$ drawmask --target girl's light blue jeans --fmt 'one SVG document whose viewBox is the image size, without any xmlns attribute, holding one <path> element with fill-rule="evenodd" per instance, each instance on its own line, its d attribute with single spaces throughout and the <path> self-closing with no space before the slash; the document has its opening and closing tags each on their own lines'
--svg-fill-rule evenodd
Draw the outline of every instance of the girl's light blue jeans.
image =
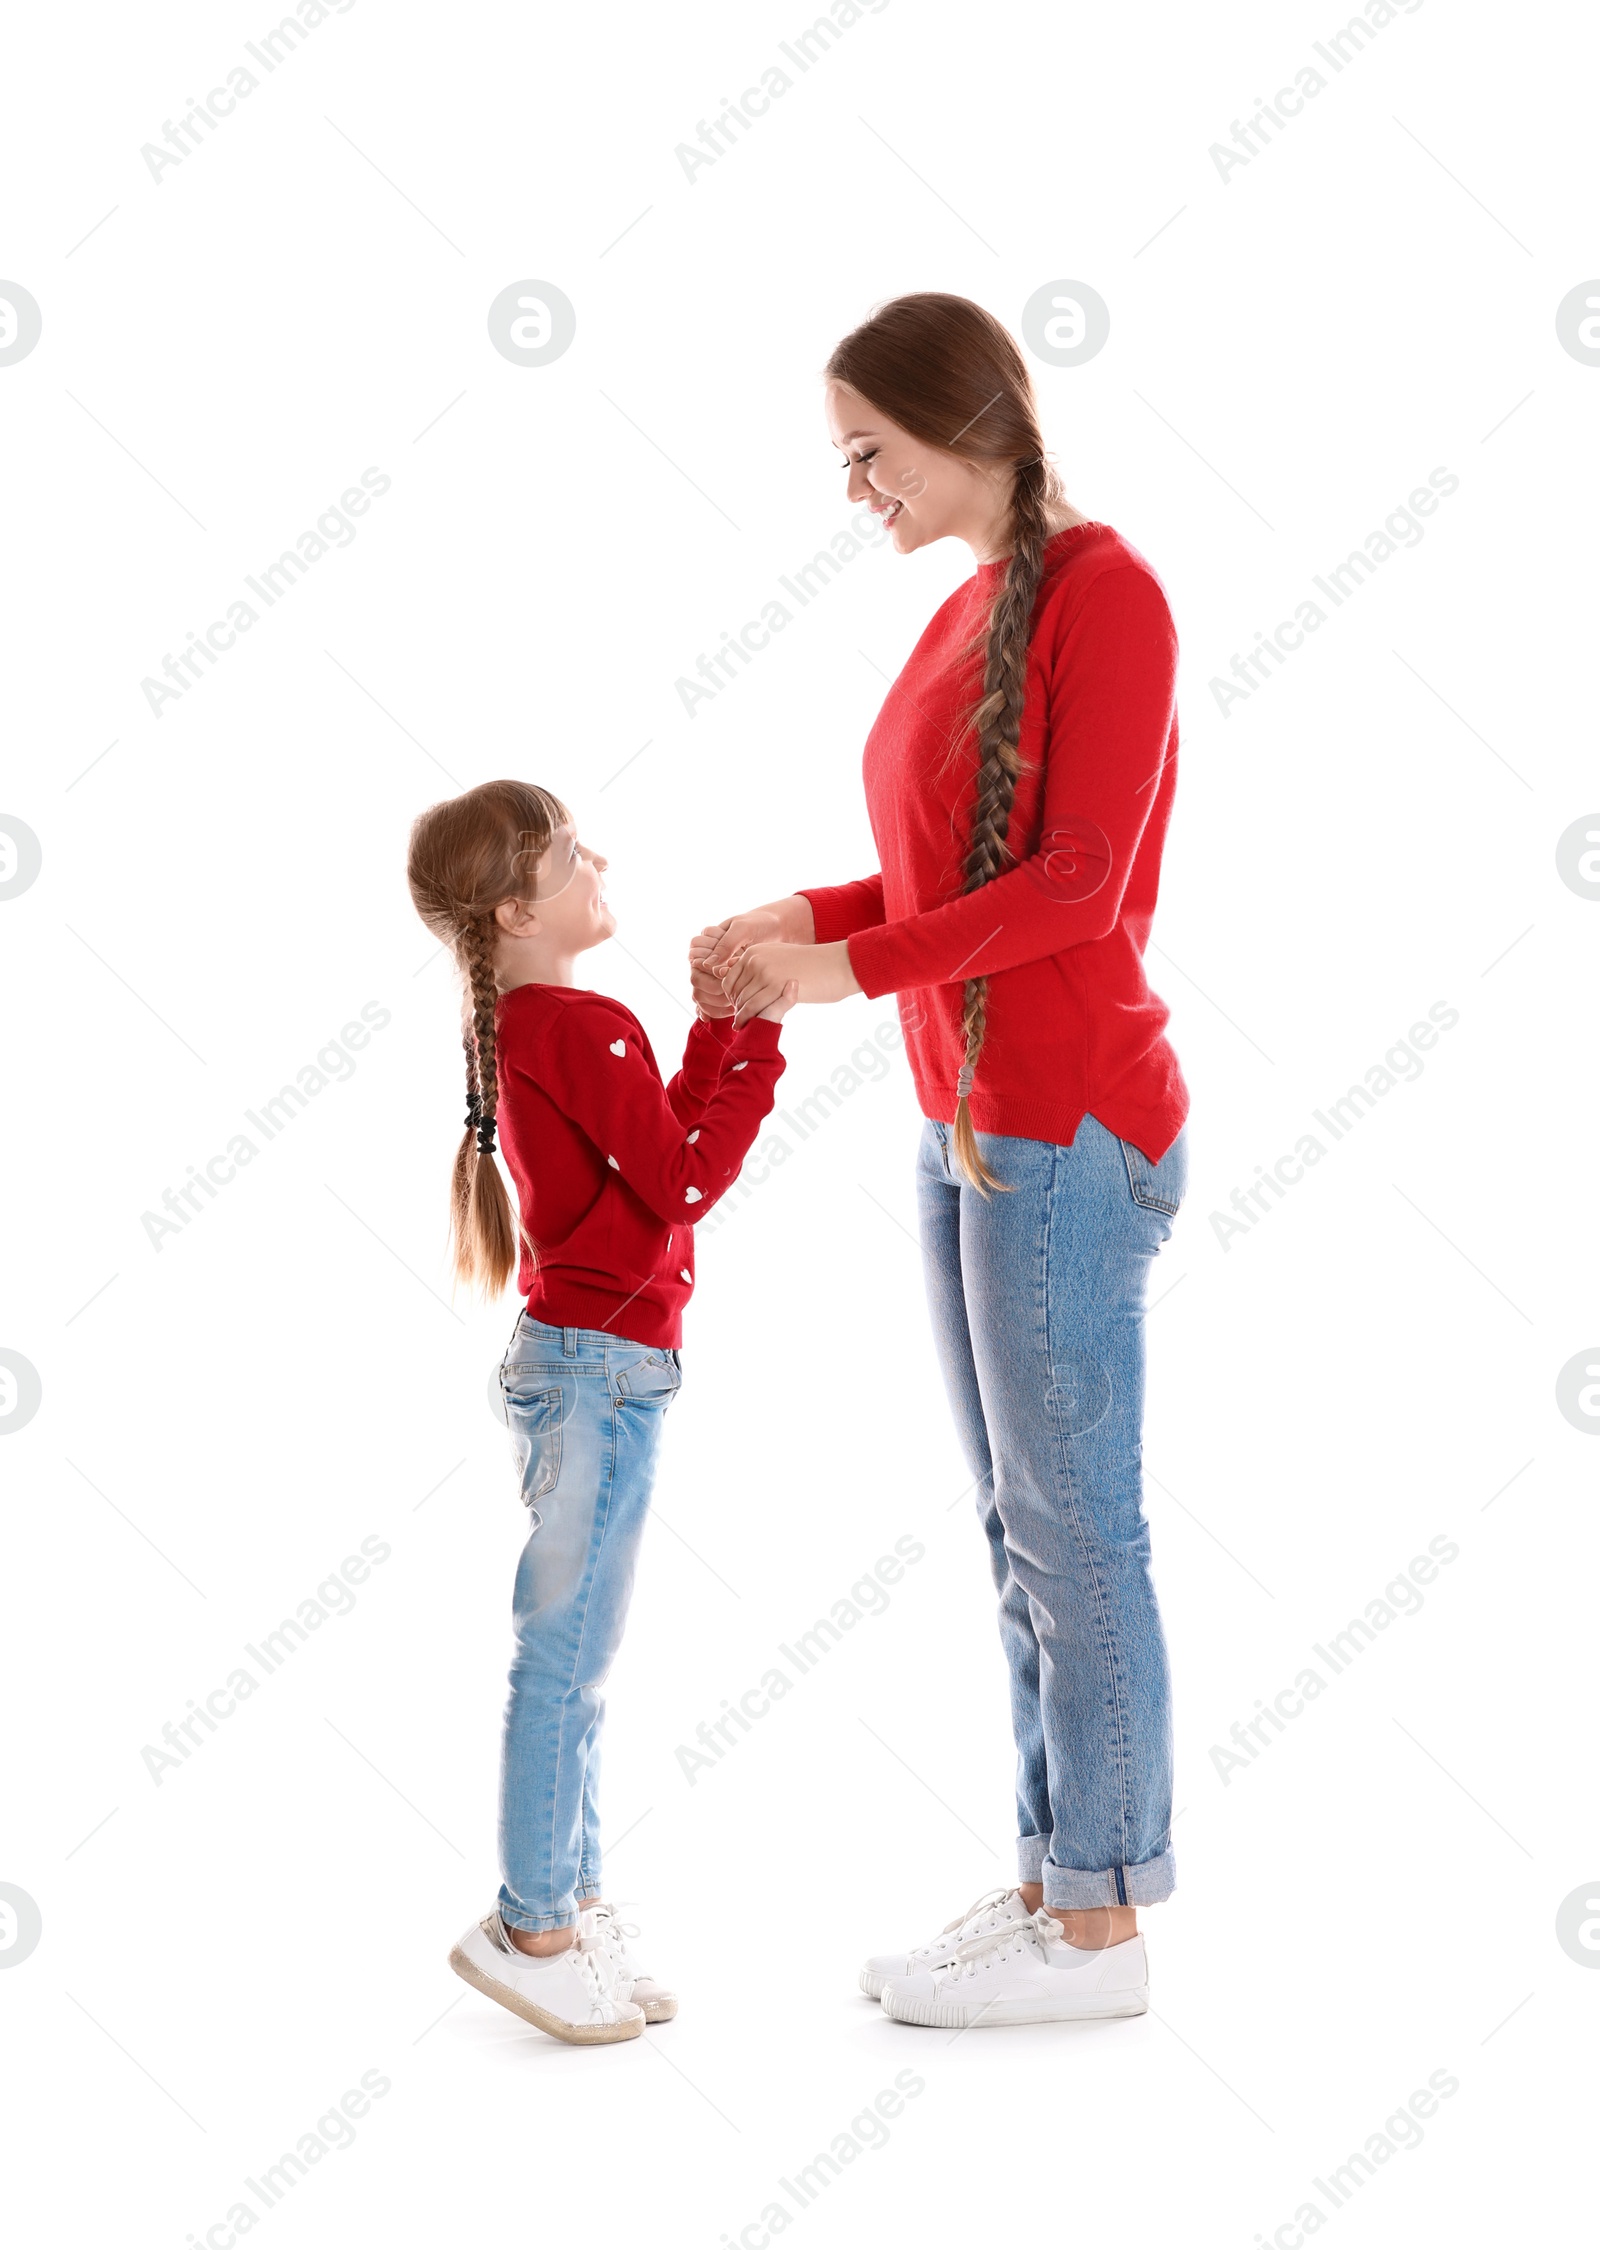
<svg viewBox="0 0 1600 2250">
<path fill-rule="evenodd" d="M 651 1493 L 663 1418 L 681 1382 L 681 1354 L 592 1330 L 549 1326 L 522 1314 L 500 1369 L 500 1385 L 530 1531 L 515 1576 L 515 1642 L 504 1728 L 500 1811 L 501 1917 L 510 1925 L 533 1932 L 565 1927 L 577 1921 L 577 1899 L 600 1894 L 602 1871 L 597 1801 L 604 1681 L 620 1644 Z"/>
<path fill-rule="evenodd" d="M 918 1193 L 928 1297 L 947 1390 L 976 1491 L 997 1591 L 1017 1756 L 1018 1880 L 1041 1883 L 1048 1908 L 1156 1904 L 1173 1890 L 1171 1714 L 1167 1653 L 1151 1577 L 1141 1473 L 1146 1281 L 1187 1185 L 1187 1133 L 1155 1164 L 1088 1116 L 1070 1146 L 980 1132 L 981 1154 L 1009 1191 L 981 1197 L 955 1165 L 952 1128 L 928 1120 L 919 1146 Z"/>
</svg>

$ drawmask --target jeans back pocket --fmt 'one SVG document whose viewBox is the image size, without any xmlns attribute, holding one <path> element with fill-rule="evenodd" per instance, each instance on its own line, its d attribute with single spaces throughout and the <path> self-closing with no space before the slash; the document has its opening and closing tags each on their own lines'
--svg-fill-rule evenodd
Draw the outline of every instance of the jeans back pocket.
<svg viewBox="0 0 1600 2250">
<path fill-rule="evenodd" d="M 1153 1164 L 1135 1145 L 1125 1139 L 1120 1141 L 1131 1193 L 1135 1201 L 1144 1207 L 1171 1216 L 1179 1211 L 1187 1186 L 1188 1162 L 1186 1129 L 1181 1129 L 1177 1137 L 1159 1161 Z"/>
<path fill-rule="evenodd" d="M 555 1487 L 560 1476 L 564 1419 L 562 1388 L 540 1387 L 538 1371 L 502 1369 L 501 1380 L 507 1423 L 520 1478 L 522 1501 L 530 1508 Z"/>
</svg>

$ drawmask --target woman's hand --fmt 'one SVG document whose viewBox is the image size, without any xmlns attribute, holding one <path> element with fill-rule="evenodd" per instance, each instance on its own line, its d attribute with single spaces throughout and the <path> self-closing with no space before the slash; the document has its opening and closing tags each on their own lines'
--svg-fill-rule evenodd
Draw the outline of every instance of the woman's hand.
<svg viewBox="0 0 1600 2250">
<path fill-rule="evenodd" d="M 725 1017 L 733 1013 L 732 1003 L 724 991 L 722 981 L 736 952 L 743 947 L 772 940 L 808 946 L 814 939 L 814 919 L 810 901 L 798 893 L 706 927 L 690 941 L 689 956 L 692 990 L 696 1007 L 703 1017 Z"/>
<path fill-rule="evenodd" d="M 723 977 L 723 991 L 734 1004 L 736 1028 L 764 1010 L 793 983 L 800 1003 L 835 1002 L 861 990 L 853 972 L 846 941 L 822 945 L 766 940 L 745 945 L 733 958 Z"/>
</svg>

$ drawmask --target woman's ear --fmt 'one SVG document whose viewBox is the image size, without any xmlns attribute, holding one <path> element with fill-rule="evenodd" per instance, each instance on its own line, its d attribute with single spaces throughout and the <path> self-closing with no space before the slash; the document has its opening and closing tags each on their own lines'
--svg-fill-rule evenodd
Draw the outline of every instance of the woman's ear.
<svg viewBox="0 0 1600 2250">
<path fill-rule="evenodd" d="M 510 938 L 526 938 L 539 934 L 542 926 L 530 901 L 510 899 L 501 902 L 495 910 L 495 920 L 500 931 Z"/>
</svg>

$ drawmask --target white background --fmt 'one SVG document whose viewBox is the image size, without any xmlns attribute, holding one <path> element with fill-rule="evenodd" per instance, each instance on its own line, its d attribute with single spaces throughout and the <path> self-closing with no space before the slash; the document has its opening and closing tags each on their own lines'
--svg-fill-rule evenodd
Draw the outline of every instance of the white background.
<svg viewBox="0 0 1600 2250">
<path fill-rule="evenodd" d="M 228 2243 L 227 2209 L 368 2070 L 391 2089 L 258 2225 L 269 2243 L 763 2240 L 762 2207 L 906 2069 L 923 2089 L 792 2225 L 808 2240 L 965 2242 L 1044 2228 L 1125 2242 L 1295 2243 L 1294 2210 L 1436 2070 L 1460 2090 L 1324 2224 L 1343 2242 L 1494 2241 L 1548 2231 L 1572 2194 L 1599 1980 L 1556 1942 L 1557 1907 L 1600 1874 L 1589 1706 L 1596 1439 L 1557 1412 L 1557 1373 L 1596 1342 L 1592 1047 L 1600 906 L 1559 878 L 1556 839 L 1597 806 L 1591 665 L 1595 370 L 1561 349 L 1554 308 L 1595 271 L 1591 32 L 1574 11 L 1424 4 L 1400 15 L 1226 183 L 1207 151 L 1347 20 L 1335 7 L 976 10 L 898 0 L 864 17 L 692 183 L 673 152 L 812 20 L 801 6 L 545 11 L 361 3 L 331 17 L 159 185 L 139 153 L 273 26 L 271 9 L 214 4 L 25 15 L 7 33 L 1 273 L 40 302 L 42 341 L 0 377 L 6 443 L 7 813 L 40 837 L 41 876 L 0 908 L 11 1067 L 0 1343 L 38 1369 L 43 1405 L 4 1449 L 7 1798 L 0 1876 L 38 1903 L 43 1940 L 2 1978 L 7 2183 L 29 2242 Z M 1054 279 L 1088 282 L 1111 307 L 1109 344 L 1086 366 L 1035 366 L 1046 431 L 1075 502 L 1118 526 L 1161 572 L 1180 629 L 1183 766 L 1150 965 L 1193 1093 L 1193 1189 L 1154 1282 L 1148 1500 L 1177 1688 L 1179 1892 L 1149 1916 L 1154 2010 L 1141 2022 L 957 2038 L 890 2025 L 853 1990 L 862 1952 L 922 1937 L 1011 1869 L 1011 1761 L 991 1589 L 927 1334 L 912 1224 L 917 1106 L 901 1055 L 709 1232 L 607 1744 L 608 1888 L 637 1902 L 681 2017 L 626 2048 L 568 2051 L 461 1991 L 444 1955 L 493 1897 L 496 1742 L 522 1513 L 485 1390 L 516 1310 L 450 1300 L 442 1210 L 462 1102 L 452 992 L 402 883 L 407 824 L 438 795 L 507 772 L 557 789 L 610 860 L 620 936 L 592 964 L 671 1057 L 686 1030 L 685 941 L 710 917 L 874 866 L 857 761 L 886 680 L 970 562 L 965 548 L 863 555 L 717 700 L 687 717 L 674 687 L 844 520 L 817 375 L 833 342 L 883 296 L 929 286 L 973 295 L 1009 323 Z M 691 1788 L 675 1754 L 903 1535 L 927 1548 L 892 1598 Z M 1262 689 L 1224 714 L 1208 686 L 1439 466 L 1460 490 Z M 393 483 L 334 551 L 158 719 L 139 687 L 371 466 Z M 141 1755 L 368 1536 L 392 1549 L 364 1588 L 158 1787 Z M 1316 1169 L 1225 1250 L 1210 1219 L 1439 1001 L 1460 1021 Z M 290 1126 L 158 1250 L 141 1220 L 371 1001 L 392 1020 Z M 1326 1693 L 1225 1783 L 1211 1754 L 1437 1536 L 1460 1554 Z M 535 369 L 491 349 L 487 306 L 518 279 L 555 283 L 577 308 L 573 348 Z M 862 998 L 789 1020 L 790 1107 L 894 1013 Z"/>
</svg>

